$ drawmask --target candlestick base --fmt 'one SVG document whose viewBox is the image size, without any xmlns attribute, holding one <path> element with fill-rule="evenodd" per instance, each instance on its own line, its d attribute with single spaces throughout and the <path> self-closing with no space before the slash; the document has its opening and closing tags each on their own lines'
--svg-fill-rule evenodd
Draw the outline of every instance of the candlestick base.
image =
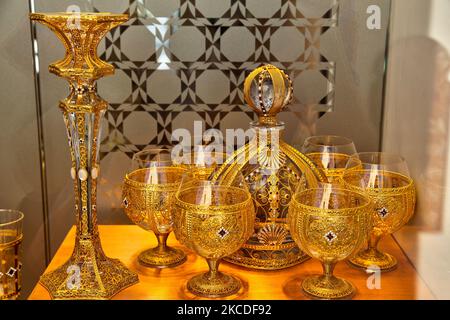
<svg viewBox="0 0 450 320">
<path fill-rule="evenodd" d="M 98 238 L 93 239 L 77 240 L 73 254 L 66 263 L 54 270 L 43 275 L 40 279 L 40 284 L 44 286 L 48 291 L 52 299 L 77 299 L 81 300 L 90 299 L 100 300 L 109 299 L 122 290 L 138 282 L 138 275 L 127 269 L 125 265 L 117 259 L 113 259 L 106 257 L 100 245 Z"/>
</svg>

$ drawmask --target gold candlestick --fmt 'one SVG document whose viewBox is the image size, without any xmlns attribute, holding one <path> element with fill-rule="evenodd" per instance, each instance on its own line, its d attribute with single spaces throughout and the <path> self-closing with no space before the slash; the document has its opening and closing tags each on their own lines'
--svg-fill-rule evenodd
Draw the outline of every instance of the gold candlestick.
<svg viewBox="0 0 450 320">
<path fill-rule="evenodd" d="M 96 81 L 100 78 L 114 73 L 114 67 L 98 58 L 97 54 L 97 46 L 108 31 L 128 20 L 128 16 L 123 14 L 97 13 L 32 13 L 30 18 L 49 27 L 63 43 L 66 49 L 65 58 L 49 65 L 49 71 L 68 80 L 70 88 L 70 95 L 60 102 L 59 106 L 63 113 L 68 136 L 72 162 L 71 175 L 74 181 L 76 220 L 76 238 L 74 251 L 68 261 L 56 269 L 42 276 L 40 282 L 49 292 L 53 299 L 108 299 L 125 288 L 138 282 L 138 276 L 126 268 L 119 260 L 106 257 L 101 246 L 97 224 L 96 191 L 97 178 L 99 171 L 100 122 L 108 106 L 107 102 L 97 95 Z"/>
</svg>

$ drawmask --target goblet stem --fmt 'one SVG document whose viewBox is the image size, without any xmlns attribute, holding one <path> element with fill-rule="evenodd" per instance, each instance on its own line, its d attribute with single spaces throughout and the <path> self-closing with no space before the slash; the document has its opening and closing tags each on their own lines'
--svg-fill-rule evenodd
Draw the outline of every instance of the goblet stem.
<svg viewBox="0 0 450 320">
<path fill-rule="evenodd" d="M 324 275 L 326 279 L 326 280 L 330 280 L 335 277 L 334 276 L 333 273 L 336 263 L 328 262 L 322 262 L 322 266 Z"/>
<path fill-rule="evenodd" d="M 392 255 L 383 252 L 378 249 L 378 245 L 380 240 L 382 236 L 381 234 L 372 233 L 369 238 L 367 248 L 359 252 L 356 256 L 349 260 L 350 264 L 355 267 L 365 269 L 375 267 L 379 268 L 382 271 L 390 271 L 394 269 L 397 264 L 397 260 Z"/>
<path fill-rule="evenodd" d="M 368 241 L 368 251 L 373 253 L 378 252 L 378 245 L 381 238 L 381 235 L 377 234 L 371 234 Z"/>
<path fill-rule="evenodd" d="M 209 271 L 195 276 L 188 281 L 187 286 L 188 290 L 196 295 L 211 298 L 216 298 L 229 296 L 237 293 L 243 285 L 240 280 L 230 275 L 219 272 L 218 269 L 220 263 L 220 259 L 206 259 L 209 267 Z"/>
<path fill-rule="evenodd" d="M 143 265 L 147 267 L 160 268 L 175 267 L 185 262 L 186 260 L 186 256 L 184 252 L 179 249 L 173 248 L 167 245 L 167 239 L 170 233 L 170 232 L 161 233 L 157 232 L 154 232 L 158 242 L 157 246 L 150 249 L 144 251 L 140 253 L 138 257 L 138 261 Z"/>
<path fill-rule="evenodd" d="M 208 267 L 209 265 L 209 270 L 206 275 L 206 277 L 209 279 L 207 280 L 212 280 L 216 278 L 218 273 L 219 273 L 218 268 L 220 263 L 220 259 L 207 259 Z"/>
<path fill-rule="evenodd" d="M 159 253 L 163 253 L 163 252 L 167 251 L 167 239 L 169 235 L 169 233 L 155 233 L 156 236 L 158 241 L 158 251 Z"/>
<path fill-rule="evenodd" d="M 304 280 L 302 284 L 302 287 L 305 292 L 315 298 L 326 299 L 339 299 L 346 298 L 354 294 L 355 290 L 354 286 L 349 282 L 343 279 L 335 277 L 333 273 L 336 263 L 337 262 L 322 262 L 323 275 L 309 277 Z"/>
</svg>

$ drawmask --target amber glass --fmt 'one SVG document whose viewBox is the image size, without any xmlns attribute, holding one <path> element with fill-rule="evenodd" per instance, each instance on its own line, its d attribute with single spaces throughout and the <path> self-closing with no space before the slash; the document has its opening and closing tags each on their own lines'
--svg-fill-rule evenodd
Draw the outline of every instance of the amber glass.
<svg viewBox="0 0 450 320">
<path fill-rule="evenodd" d="M 339 136 L 325 135 L 323 136 L 313 136 L 306 139 L 301 149 L 301 151 L 311 159 L 317 167 L 323 169 L 330 182 L 339 182 L 342 175 L 345 169 L 350 156 L 356 153 L 356 148 L 352 140 Z"/>
<path fill-rule="evenodd" d="M 237 179 L 230 185 L 222 184 L 218 181 L 205 180 L 193 175 L 186 175 L 176 196 L 175 225 L 175 234 L 178 240 L 207 261 L 209 268 L 208 272 L 192 277 L 187 284 L 187 289 L 195 295 L 212 298 L 229 296 L 238 293 L 242 287 L 242 283 L 238 278 L 218 271 L 219 264 L 222 258 L 236 252 L 248 239 L 253 232 L 255 215 L 253 203 L 249 192 L 242 179 Z"/>
<path fill-rule="evenodd" d="M 399 155 L 373 152 L 375 153 L 360 153 L 353 156 L 348 162 L 347 167 L 342 178 L 345 186 L 350 189 L 366 193 L 370 197 L 374 204 L 373 210 L 371 212 L 373 219 L 373 228 L 368 243 L 367 248 L 359 252 L 350 262 L 354 266 L 366 269 L 366 268 L 377 267 L 384 271 L 388 271 L 393 269 L 398 265 L 395 257 L 378 249 L 378 243 L 383 236 L 394 233 L 407 223 L 411 218 L 414 212 L 416 197 L 414 182 L 410 176 L 407 164 L 404 158 Z"/>
<path fill-rule="evenodd" d="M 180 265 L 186 260 L 186 254 L 181 250 L 167 246 L 167 239 L 170 233 L 173 229 L 173 207 L 175 194 L 179 187 L 185 169 L 173 163 L 171 159 L 171 154 L 169 149 L 149 149 L 136 153 L 133 157 L 130 171 L 126 174 L 123 189 L 123 207 L 125 212 L 132 221 L 143 229 L 153 232 L 158 240 L 158 246 L 140 253 L 138 257 L 139 262 L 145 266 L 158 268 L 173 267 Z"/>
<path fill-rule="evenodd" d="M 12 299 L 16 299 L 19 297 L 21 289 L 22 269 L 22 264 L 20 260 L 21 256 L 22 228 L 23 220 L 24 216 L 22 212 L 15 210 L 9 210 L 1 209 L 0 212 L 0 300 Z"/>
<path fill-rule="evenodd" d="M 299 190 L 293 198 L 289 209 L 288 222 L 292 236 L 302 250 L 310 256 L 321 261 L 323 268 L 323 275 L 307 277 L 302 283 L 302 288 L 305 293 L 314 298 L 327 299 L 341 299 L 351 297 L 355 292 L 354 286 L 349 281 L 332 275 L 336 263 L 347 258 L 356 252 L 366 240 L 370 226 L 370 217 L 369 212 L 370 200 L 364 193 L 347 190 L 331 184 L 322 184 L 320 188 L 314 189 Z"/>
<path fill-rule="evenodd" d="M 192 151 L 185 152 L 177 157 L 173 157 L 175 162 L 187 170 L 187 173 L 199 179 L 203 180 L 207 180 L 211 175 L 215 169 L 216 169 L 226 161 L 227 154 L 223 152 L 223 148 L 221 147 L 216 150 L 210 146 L 198 145 L 193 148 Z"/>
</svg>

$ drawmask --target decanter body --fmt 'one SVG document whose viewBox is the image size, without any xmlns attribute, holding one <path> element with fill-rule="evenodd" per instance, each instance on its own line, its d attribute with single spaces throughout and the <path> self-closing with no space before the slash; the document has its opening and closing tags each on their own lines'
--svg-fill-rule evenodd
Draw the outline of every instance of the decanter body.
<svg viewBox="0 0 450 320">
<path fill-rule="evenodd" d="M 267 65 L 254 70 L 246 79 L 244 92 L 246 101 L 251 108 L 259 115 L 259 120 L 251 125 L 254 132 L 252 139 L 245 145 L 236 151 L 214 175 L 214 179 L 219 179 L 225 183 L 232 183 L 238 172 L 242 173 L 252 196 L 256 212 L 256 216 L 254 233 L 239 251 L 225 259 L 229 262 L 251 268 L 270 270 L 286 268 L 302 262 L 308 258 L 296 245 L 289 232 L 286 219 L 290 202 L 293 195 L 298 186 L 302 184 L 306 187 L 314 187 L 320 181 L 326 181 L 324 174 L 304 155 L 282 140 L 284 127 L 283 123 L 277 121 L 276 116 L 290 101 L 292 96 L 292 85 L 288 76 L 282 71 L 271 65 Z"/>
</svg>

